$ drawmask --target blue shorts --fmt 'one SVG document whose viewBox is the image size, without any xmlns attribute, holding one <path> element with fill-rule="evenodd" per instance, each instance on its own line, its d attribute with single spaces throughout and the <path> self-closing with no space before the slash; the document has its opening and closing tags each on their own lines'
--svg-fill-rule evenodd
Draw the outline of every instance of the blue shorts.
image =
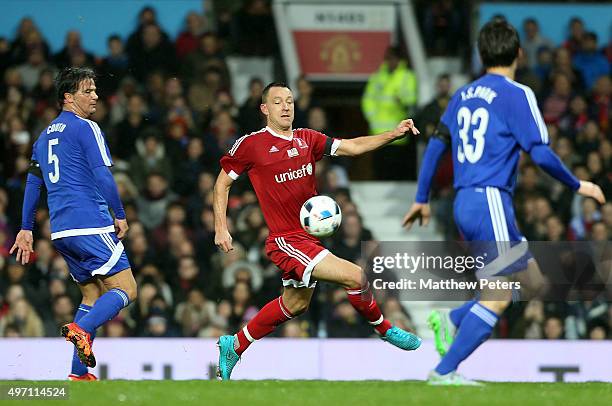
<svg viewBox="0 0 612 406">
<path fill-rule="evenodd" d="M 526 238 L 519 231 L 515 217 L 512 201 L 512 194 L 494 187 L 475 187 L 473 188 L 463 188 L 458 191 L 454 203 L 454 218 L 460 232 L 465 241 L 474 242 L 471 248 L 486 252 L 485 264 L 489 267 L 489 276 L 509 274 L 527 269 L 527 261 L 533 257 L 527 248 Z M 492 268 L 496 270 L 491 273 Z"/>
<path fill-rule="evenodd" d="M 130 267 L 122 242 L 117 238 L 115 232 L 108 233 L 89 235 L 65 237 L 53 240 L 53 244 L 58 251 L 62 254 L 68 265 L 71 276 L 78 283 L 83 283 L 97 275 L 109 276 L 117 273 Z"/>
</svg>

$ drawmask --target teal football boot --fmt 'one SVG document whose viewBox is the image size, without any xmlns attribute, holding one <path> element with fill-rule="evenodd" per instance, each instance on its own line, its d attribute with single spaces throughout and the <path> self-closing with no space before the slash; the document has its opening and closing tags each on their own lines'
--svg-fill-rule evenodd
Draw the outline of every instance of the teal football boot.
<svg viewBox="0 0 612 406">
<path fill-rule="evenodd" d="M 217 372 L 217 378 L 221 380 L 229 380 L 233 369 L 239 360 L 240 358 L 234 348 L 235 336 L 231 335 L 220 336 L 217 344 L 219 351 L 219 360 Z"/>
<path fill-rule="evenodd" d="M 396 326 L 392 326 L 386 333 L 385 336 L 381 336 L 382 339 L 399 348 L 405 350 L 410 351 L 415 350 L 420 347 L 422 341 L 419 337 Z"/>
</svg>

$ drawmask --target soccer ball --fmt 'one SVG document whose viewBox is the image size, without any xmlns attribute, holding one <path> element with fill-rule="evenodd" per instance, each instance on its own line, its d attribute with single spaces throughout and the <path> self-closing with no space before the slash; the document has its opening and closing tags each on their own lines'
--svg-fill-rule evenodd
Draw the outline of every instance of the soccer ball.
<svg viewBox="0 0 612 406">
<path fill-rule="evenodd" d="M 328 237 L 335 233 L 339 227 L 341 223 L 342 216 L 340 208 L 333 198 L 321 195 L 322 196 L 315 196 L 307 200 L 303 205 L 300 211 L 300 222 L 305 231 L 311 235 L 319 238 Z"/>
</svg>

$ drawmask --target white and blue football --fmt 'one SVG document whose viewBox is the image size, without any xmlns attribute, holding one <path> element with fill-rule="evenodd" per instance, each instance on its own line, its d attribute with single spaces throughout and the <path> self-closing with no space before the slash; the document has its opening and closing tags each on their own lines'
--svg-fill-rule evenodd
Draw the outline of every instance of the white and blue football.
<svg viewBox="0 0 612 406">
<path fill-rule="evenodd" d="M 340 208 L 333 198 L 321 195 L 315 196 L 307 200 L 303 205 L 300 211 L 300 221 L 302 226 L 307 233 L 318 238 L 328 237 L 334 234 L 341 224 L 342 216 Z"/>
</svg>

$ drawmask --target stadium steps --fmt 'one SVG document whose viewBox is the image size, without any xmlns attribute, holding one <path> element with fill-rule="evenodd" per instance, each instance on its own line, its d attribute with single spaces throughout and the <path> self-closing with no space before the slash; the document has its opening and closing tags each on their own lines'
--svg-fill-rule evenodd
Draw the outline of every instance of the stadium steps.
<svg viewBox="0 0 612 406">
<path fill-rule="evenodd" d="M 436 231 L 436 226 L 434 218 L 428 227 L 414 227 L 409 233 L 401 227 L 401 220 L 413 202 L 417 186 L 416 182 L 401 182 L 363 181 L 361 182 L 351 182 L 350 190 L 352 199 L 355 203 L 363 219 L 364 226 L 370 229 L 376 239 L 380 241 L 439 241 L 443 239 L 442 235 Z M 453 307 L 452 303 L 446 302 L 416 301 L 414 302 L 404 302 L 413 319 L 418 333 L 425 338 L 430 338 L 431 334 L 427 327 L 426 320 L 431 308 L 446 308 Z"/>
</svg>

